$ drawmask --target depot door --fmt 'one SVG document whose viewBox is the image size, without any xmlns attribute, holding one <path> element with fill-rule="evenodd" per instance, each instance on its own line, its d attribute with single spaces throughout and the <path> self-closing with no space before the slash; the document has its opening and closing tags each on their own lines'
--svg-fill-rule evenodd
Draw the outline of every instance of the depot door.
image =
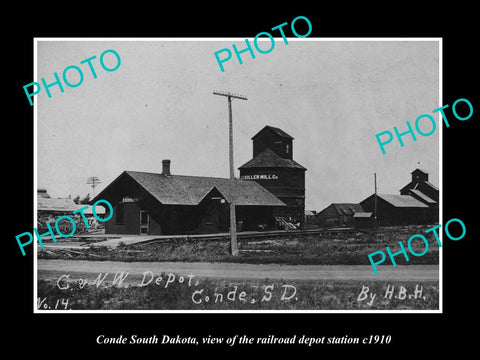
<svg viewBox="0 0 480 360">
<path fill-rule="evenodd" d="M 147 212 L 143 210 L 140 210 L 140 234 L 149 234 L 149 216 Z"/>
</svg>

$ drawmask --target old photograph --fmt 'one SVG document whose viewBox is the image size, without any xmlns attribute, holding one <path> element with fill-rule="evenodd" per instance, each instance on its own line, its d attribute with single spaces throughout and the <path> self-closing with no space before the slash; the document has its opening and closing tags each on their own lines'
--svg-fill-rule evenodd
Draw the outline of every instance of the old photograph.
<svg viewBox="0 0 480 360">
<path fill-rule="evenodd" d="M 329 38 L 282 36 L 272 32 L 273 37 L 239 38 L 35 38 L 35 82 L 25 90 L 34 106 L 35 128 L 35 225 L 39 241 L 34 240 L 35 268 L 34 288 L 35 312 L 442 312 L 442 242 L 446 232 L 440 225 L 442 193 L 442 38 Z M 449 236 L 459 236 L 462 224 L 451 222 Z M 466 101 L 455 105 L 460 117 L 469 113 Z"/>
</svg>

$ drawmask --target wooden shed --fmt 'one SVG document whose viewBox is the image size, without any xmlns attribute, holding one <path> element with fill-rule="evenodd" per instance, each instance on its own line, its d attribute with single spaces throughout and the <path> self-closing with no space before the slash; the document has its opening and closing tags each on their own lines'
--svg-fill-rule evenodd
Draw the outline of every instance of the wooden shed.
<svg viewBox="0 0 480 360">
<path fill-rule="evenodd" d="M 358 212 L 354 214 L 353 219 L 353 224 L 355 229 L 362 230 L 372 230 L 376 228 L 377 224 L 375 220 L 373 212 Z"/>
<path fill-rule="evenodd" d="M 376 218 L 379 226 L 403 225 L 412 224 L 427 224 L 432 222 L 431 213 L 429 206 L 409 195 L 377 194 Z M 360 203 L 365 212 L 375 212 L 375 193 L 360 202 Z"/>
<path fill-rule="evenodd" d="M 318 225 L 322 227 L 347 226 L 353 226 L 353 217 L 355 213 L 364 211 L 361 205 L 357 203 L 332 203 L 316 215 Z"/>
</svg>

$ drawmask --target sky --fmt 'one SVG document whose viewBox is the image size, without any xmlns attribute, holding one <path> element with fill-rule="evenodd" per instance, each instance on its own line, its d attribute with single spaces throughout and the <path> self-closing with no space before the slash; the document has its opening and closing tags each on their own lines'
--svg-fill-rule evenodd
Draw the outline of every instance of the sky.
<svg viewBox="0 0 480 360">
<path fill-rule="evenodd" d="M 171 159 L 171 174 L 224 177 L 229 177 L 227 98 L 213 95 L 214 90 L 235 92 L 247 96 L 248 100 L 232 100 L 235 176 L 240 176 L 237 168 L 253 158 L 251 137 L 266 125 L 277 126 L 293 137 L 293 159 L 306 168 L 306 209 L 321 210 L 333 202 L 360 202 L 374 192 L 373 173 L 377 174 L 378 193 L 396 193 L 411 180 L 411 171 L 419 167 L 430 173 L 430 181 L 439 187 L 439 114 L 431 112 L 440 106 L 439 43 L 435 38 L 425 41 L 386 41 L 309 38 L 288 38 L 288 44 L 276 37 L 273 51 L 262 55 L 253 47 L 255 59 L 247 52 L 242 54 L 243 65 L 234 56 L 223 64 L 226 72 L 221 72 L 214 55 L 216 51 L 236 45 L 240 50 L 245 47 L 245 38 L 204 39 L 112 40 L 37 39 L 37 83 L 43 77 L 48 84 L 54 82 L 54 71 L 61 79 L 64 68 L 74 64 L 82 69 L 84 81 L 76 88 L 65 86 L 62 94 L 57 86 L 50 87 L 51 99 L 43 88 L 34 98 L 36 115 L 36 183 L 53 197 L 83 196 L 94 193 L 86 180 L 94 175 L 102 181 L 95 191 L 96 195 L 125 170 L 161 173 L 163 159 Z M 399 131 L 407 131 L 406 120 L 414 126 L 416 117 L 428 113 L 436 120 L 437 130 L 429 137 L 418 136 L 415 143 L 409 135 L 403 137 L 406 146 L 401 147 L 396 139 L 387 146 L 383 156 L 374 134 L 398 127 Z M 109 73 L 99 63 L 100 54 L 109 49 L 116 51 L 122 60 L 118 69 Z M 114 67 L 117 61 L 110 52 L 103 57 L 107 67 Z M 98 78 L 93 77 L 88 65 L 79 62 L 91 57 Z M 70 70 L 66 75 L 71 84 L 79 81 L 75 70 Z M 427 133 L 432 126 L 426 120 L 418 126 Z M 261 49 L 269 49 L 268 37 L 265 43 L 259 42 Z"/>
</svg>

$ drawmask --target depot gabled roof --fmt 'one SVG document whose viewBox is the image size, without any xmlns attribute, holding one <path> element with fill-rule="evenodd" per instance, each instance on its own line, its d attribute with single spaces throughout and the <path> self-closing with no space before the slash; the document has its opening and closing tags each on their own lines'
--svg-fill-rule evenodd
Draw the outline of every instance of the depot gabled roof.
<svg viewBox="0 0 480 360">
<path fill-rule="evenodd" d="M 109 193 L 115 192 L 116 183 L 126 179 L 132 180 L 162 204 L 167 205 L 198 205 L 213 189 L 217 189 L 227 202 L 234 200 L 236 205 L 243 206 L 286 206 L 283 202 L 255 181 L 241 180 L 232 180 L 225 178 L 175 175 L 166 175 L 159 173 L 155 173 L 132 171 L 125 171 L 110 184 L 100 193 L 96 197 L 93 201 L 106 198 Z"/>
</svg>

